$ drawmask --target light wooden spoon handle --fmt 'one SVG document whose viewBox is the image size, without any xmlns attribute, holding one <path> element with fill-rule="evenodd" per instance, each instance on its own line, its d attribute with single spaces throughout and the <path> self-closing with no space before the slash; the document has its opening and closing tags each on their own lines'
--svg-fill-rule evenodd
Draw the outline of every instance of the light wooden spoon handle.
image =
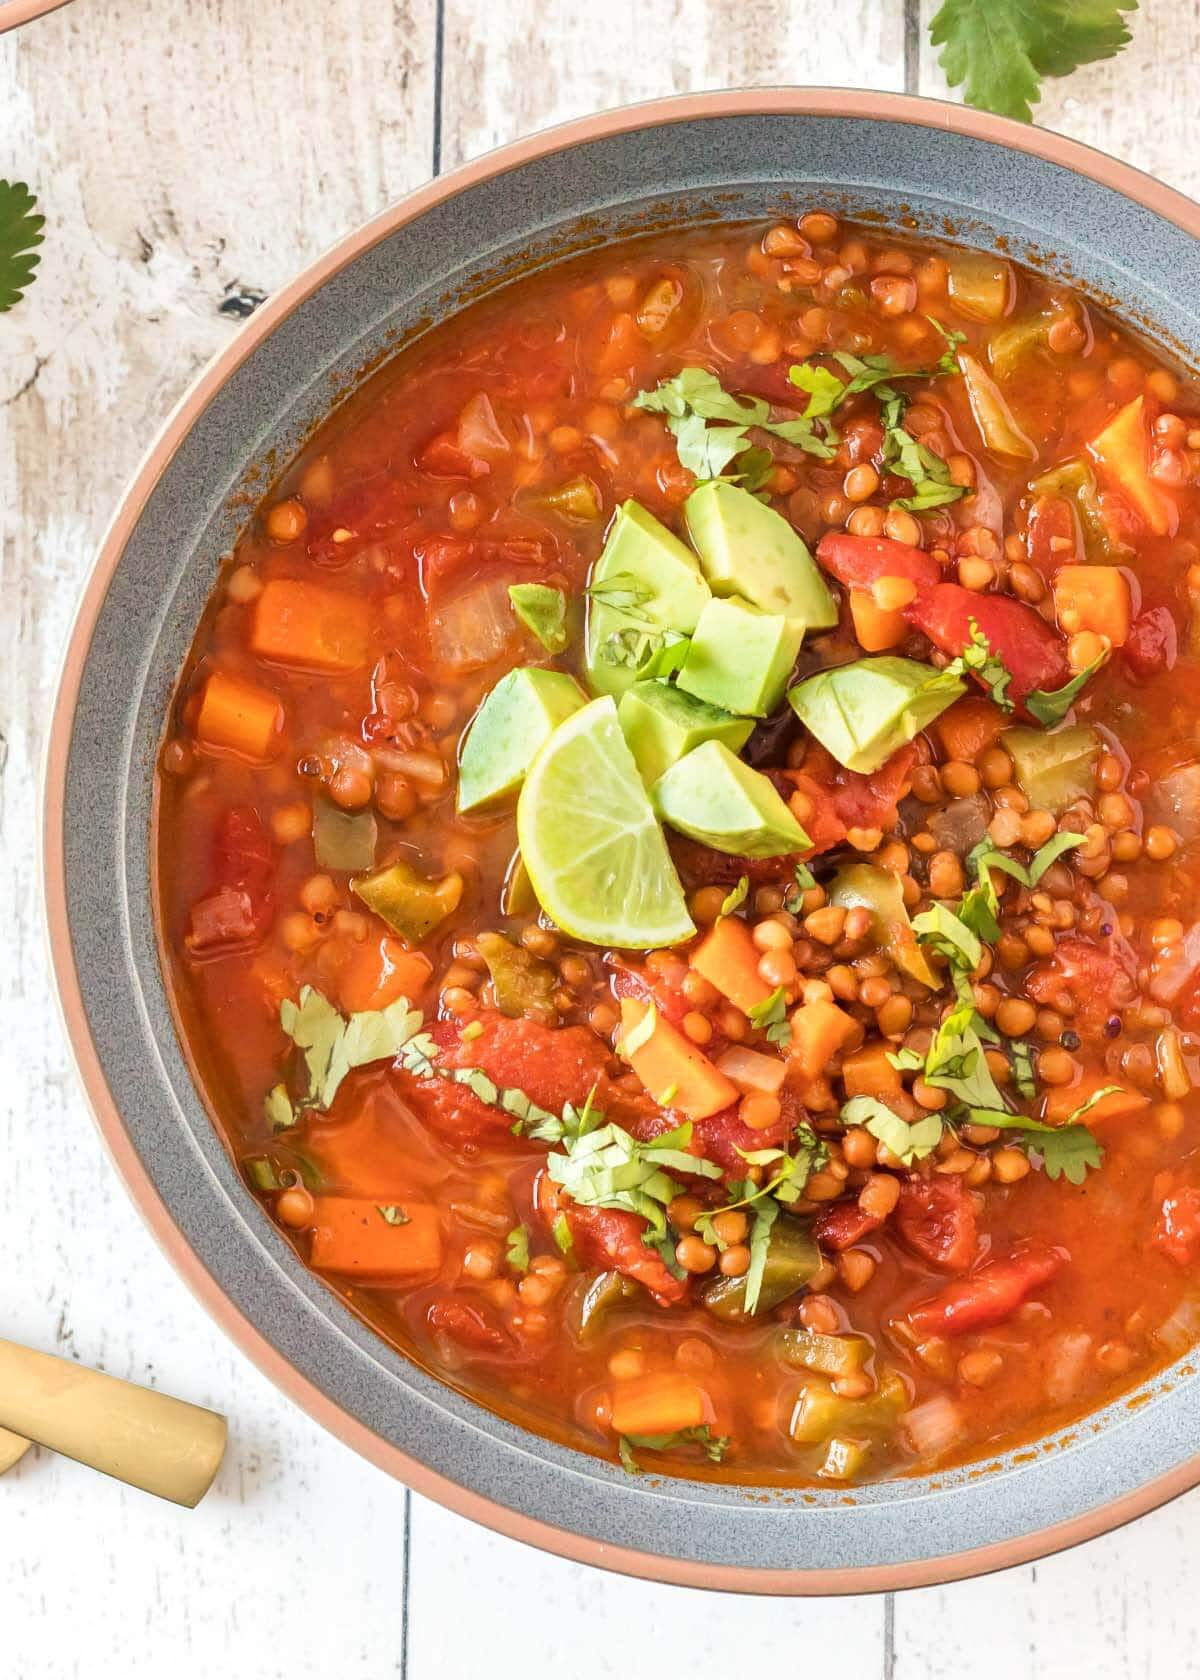
<svg viewBox="0 0 1200 1680">
<path fill-rule="evenodd" d="M 158 1496 L 189 1507 L 195 1506 L 211 1485 L 224 1454 L 228 1430 L 224 1418 L 213 1412 L 0 1338 L 0 1427 Z"/>
</svg>

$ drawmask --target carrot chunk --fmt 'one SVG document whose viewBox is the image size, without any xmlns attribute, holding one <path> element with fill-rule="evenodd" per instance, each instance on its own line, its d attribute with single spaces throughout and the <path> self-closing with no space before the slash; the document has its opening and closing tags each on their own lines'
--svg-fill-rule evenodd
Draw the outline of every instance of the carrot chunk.
<svg viewBox="0 0 1200 1680">
<path fill-rule="evenodd" d="M 641 1043 L 637 1043 L 649 1006 L 627 996 L 621 1000 L 622 1043 L 634 1036 L 635 1049 L 622 1052 L 651 1096 L 662 1106 L 668 1106 L 697 1121 L 708 1117 L 736 1102 L 740 1095 L 736 1086 L 712 1064 L 704 1054 L 662 1016 L 656 1014 L 649 1036 Z"/>
<path fill-rule="evenodd" d="M 900 1094 L 902 1084 L 899 1073 L 888 1060 L 889 1045 L 881 1040 L 862 1047 L 843 1059 L 842 1076 L 847 1097 L 866 1095 L 883 1099 Z"/>
<path fill-rule="evenodd" d="M 1074 1085 L 1050 1087 L 1046 1089 L 1043 1119 L 1049 1124 L 1064 1124 L 1097 1090 L 1116 1082 L 1109 1077 L 1098 1074 L 1087 1074 Z M 1085 1122 L 1090 1126 L 1104 1120 L 1126 1118 L 1148 1106 L 1149 1098 L 1138 1090 L 1121 1088 L 1100 1099 L 1086 1113 Z"/>
<path fill-rule="evenodd" d="M 197 740 L 204 746 L 236 753 L 248 759 L 263 763 L 272 756 L 284 718 L 283 705 L 275 694 L 247 680 L 216 669 L 206 681 L 195 726 Z"/>
<path fill-rule="evenodd" d="M 674 1371 L 665 1371 L 622 1380 L 614 1384 L 611 1393 L 611 1419 L 613 1430 L 622 1435 L 661 1435 L 698 1427 L 712 1420 L 713 1408 L 706 1393 L 694 1381 Z"/>
<path fill-rule="evenodd" d="M 803 1077 L 808 1080 L 815 1079 L 823 1073 L 834 1056 L 847 1046 L 862 1038 L 863 1028 L 854 1018 L 829 1001 L 817 1000 L 799 1007 L 791 1014 L 791 1056 L 796 1062 Z"/>
<path fill-rule="evenodd" d="M 750 931 L 744 922 L 728 916 L 719 920 L 692 953 L 690 959 L 691 967 L 719 991 L 740 1010 L 747 1014 L 771 996 L 773 989 L 760 977 L 758 963 L 762 954 L 754 944 Z"/>
<path fill-rule="evenodd" d="M 1178 510 L 1174 502 L 1149 475 L 1150 440 L 1144 398 L 1140 396 L 1119 410 L 1088 448 L 1099 466 L 1117 489 L 1121 491 L 1152 532 L 1160 536 L 1170 534 L 1178 523 Z"/>
<path fill-rule="evenodd" d="M 367 602 L 345 594 L 287 578 L 269 581 L 255 601 L 251 648 L 259 657 L 289 666 L 323 672 L 344 672 L 358 669 L 367 658 L 369 625 Z"/>
<path fill-rule="evenodd" d="M 958 700 L 935 720 L 931 728 L 939 741 L 947 758 L 973 765 L 986 749 L 994 744 L 1004 729 L 1010 726 L 1012 720 L 993 703 L 982 696 L 968 695 Z"/>
<path fill-rule="evenodd" d="M 314 1268 L 377 1281 L 387 1281 L 436 1270 L 441 1263 L 442 1241 L 438 1211 L 432 1204 L 410 1200 L 381 1204 L 349 1197 L 325 1196 L 317 1198 L 310 1259 Z"/>
<path fill-rule="evenodd" d="M 850 610 L 855 635 L 861 647 L 868 653 L 882 652 L 897 646 L 904 641 L 910 630 L 904 611 L 880 608 L 869 590 L 851 588 L 849 595 Z"/>
<path fill-rule="evenodd" d="M 1132 614 L 1131 592 L 1127 578 L 1119 568 L 1103 565 L 1072 564 L 1060 568 L 1053 581 L 1054 602 L 1060 626 L 1068 635 L 1085 629 L 1107 637 L 1113 647 L 1122 647 L 1129 638 Z"/>
<path fill-rule="evenodd" d="M 413 1001 L 423 989 L 432 970 L 430 960 L 421 952 L 408 951 L 397 938 L 386 935 L 377 940 L 370 939 L 357 943 L 341 967 L 338 977 L 339 998 L 343 1009 L 347 1013 L 382 1010 L 403 996 Z"/>
</svg>

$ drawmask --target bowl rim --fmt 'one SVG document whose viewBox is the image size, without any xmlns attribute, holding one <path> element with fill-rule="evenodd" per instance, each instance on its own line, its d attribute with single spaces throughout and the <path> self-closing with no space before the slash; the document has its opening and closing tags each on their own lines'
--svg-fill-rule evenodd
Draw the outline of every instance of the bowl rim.
<svg viewBox="0 0 1200 1680">
<path fill-rule="evenodd" d="M 118 563 L 151 493 L 193 424 L 231 375 L 276 328 L 333 276 L 406 223 L 473 186 L 550 154 L 648 127 L 743 115 L 793 115 L 880 120 L 935 129 L 1027 153 L 1112 189 L 1200 239 L 1200 205 L 1142 171 L 1071 138 L 955 104 L 907 94 L 844 89 L 775 87 L 683 94 L 626 105 L 550 127 L 485 154 L 409 193 L 335 243 L 267 301 L 205 366 L 169 414 L 125 489 L 84 582 L 65 649 L 45 751 L 42 784 L 41 888 L 51 967 L 61 1019 L 94 1121 L 125 1188 L 165 1254 L 207 1312 L 274 1385 L 344 1443 L 418 1492 L 492 1530 L 567 1559 L 662 1583 L 759 1594 L 798 1595 L 876 1592 L 939 1584 L 1025 1563 L 1113 1530 L 1200 1484 L 1200 1453 L 1136 1489 L 1080 1515 L 1017 1537 L 918 1561 L 818 1569 L 765 1569 L 682 1560 L 595 1540 L 514 1511 L 422 1465 L 374 1433 L 299 1372 L 228 1298 L 187 1241 L 126 1130 L 90 1031 L 68 917 L 65 860 L 66 779 L 74 715 L 95 625 Z"/>
<path fill-rule="evenodd" d="M 24 24 L 70 4 L 70 0 L 0 0 L 0 34 L 19 27 Z"/>
</svg>

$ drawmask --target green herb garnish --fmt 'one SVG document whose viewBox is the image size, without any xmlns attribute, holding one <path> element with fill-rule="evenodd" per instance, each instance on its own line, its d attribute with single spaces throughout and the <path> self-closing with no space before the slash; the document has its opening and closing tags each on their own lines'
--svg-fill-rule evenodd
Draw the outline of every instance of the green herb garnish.
<svg viewBox="0 0 1200 1680">
<path fill-rule="evenodd" d="M 757 489 L 765 476 L 764 451 L 754 449 L 748 436 L 749 429 L 757 428 L 827 460 L 835 453 L 833 445 L 819 437 L 808 419 L 774 422 L 770 418 L 770 405 L 765 399 L 727 393 L 713 374 L 699 367 L 686 367 L 653 390 L 640 392 L 633 400 L 633 406 L 664 415 L 682 465 L 702 481 L 726 476 L 726 469 L 740 457 L 749 455 L 748 471 Z"/>
<path fill-rule="evenodd" d="M 619 1436 L 617 1442 L 619 1459 L 624 1469 L 631 1474 L 641 1474 L 641 1467 L 635 1456 L 634 1449 L 660 1452 L 690 1445 L 702 1445 L 709 1460 L 715 1463 L 720 1462 L 729 1445 L 729 1438 L 713 1436 L 708 1425 L 700 1425 L 667 1434 Z"/>
<path fill-rule="evenodd" d="M 530 1261 L 529 1246 L 529 1234 L 527 1229 L 522 1223 L 509 1232 L 506 1240 L 505 1257 L 507 1263 L 512 1269 L 523 1273 L 528 1270 Z"/>
<path fill-rule="evenodd" d="M 410 1217 L 401 1206 L 391 1204 L 386 1205 L 378 1205 L 376 1211 L 386 1224 L 395 1227 L 404 1226 L 411 1222 Z"/>
<path fill-rule="evenodd" d="M 969 105 L 1031 123 L 1033 106 L 1040 99 L 1042 78 L 1066 76 L 1081 66 L 1115 56 L 1132 38 L 1122 14 L 1137 9 L 1136 0 L 946 0 L 929 25 L 932 45 L 941 48 L 940 62 L 950 87 L 964 86 L 964 99 Z"/>
<path fill-rule="evenodd" d="M 930 1114 L 911 1124 L 878 1099 L 865 1095 L 851 1098 L 842 1108 L 840 1117 L 846 1126 L 863 1127 L 907 1167 L 929 1155 L 936 1149 L 943 1135 L 944 1123 L 940 1115 Z"/>
<path fill-rule="evenodd" d="M 1053 691 L 1035 690 L 1026 696 L 1024 705 L 1033 717 L 1046 728 L 1052 727 L 1062 720 L 1085 685 L 1109 658 L 1107 650 L 1063 686 Z"/>
<path fill-rule="evenodd" d="M 25 183 L 0 179 L 0 312 L 6 312 L 15 306 L 33 281 L 35 271 L 41 259 L 36 249 L 43 241 L 44 216 L 35 213 L 36 199 Z"/>
</svg>

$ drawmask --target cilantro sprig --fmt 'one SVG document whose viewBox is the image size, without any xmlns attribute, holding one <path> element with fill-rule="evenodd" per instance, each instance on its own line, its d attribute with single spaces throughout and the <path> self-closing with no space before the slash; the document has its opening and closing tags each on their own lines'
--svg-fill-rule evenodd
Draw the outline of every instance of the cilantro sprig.
<svg viewBox="0 0 1200 1680">
<path fill-rule="evenodd" d="M 45 218 L 34 210 L 38 200 L 25 183 L 0 178 L 0 312 L 7 312 L 17 304 L 34 279 L 35 271 L 41 260 L 36 248 L 43 243 Z"/>
<path fill-rule="evenodd" d="M 941 48 L 940 61 L 950 87 L 964 86 L 964 98 L 969 105 L 1028 122 L 1041 95 L 1043 77 L 1064 77 L 1083 65 L 1113 57 L 1131 40 L 1123 14 L 1137 10 L 1137 0 L 946 0 L 930 24 L 931 44 Z"/>
<path fill-rule="evenodd" d="M 703 1424 L 664 1434 L 635 1434 L 618 1436 L 618 1454 L 623 1468 L 630 1474 L 640 1474 L 642 1469 L 633 1449 L 661 1452 L 690 1445 L 701 1445 L 707 1458 L 714 1463 L 719 1463 L 730 1444 L 729 1438 L 713 1435 L 709 1425 Z"/>
<path fill-rule="evenodd" d="M 680 463 L 702 481 L 727 476 L 741 480 L 745 489 L 760 490 L 774 465 L 768 452 L 754 446 L 748 434 L 753 429 L 761 430 L 821 459 L 830 459 L 835 452 L 833 443 L 820 436 L 808 418 L 777 422 L 770 419 L 771 404 L 763 398 L 727 393 L 716 376 L 703 368 L 688 366 L 650 391 L 638 392 L 632 406 L 663 415 L 675 442 Z M 727 471 L 736 461 L 738 470 L 732 473 Z"/>
</svg>

